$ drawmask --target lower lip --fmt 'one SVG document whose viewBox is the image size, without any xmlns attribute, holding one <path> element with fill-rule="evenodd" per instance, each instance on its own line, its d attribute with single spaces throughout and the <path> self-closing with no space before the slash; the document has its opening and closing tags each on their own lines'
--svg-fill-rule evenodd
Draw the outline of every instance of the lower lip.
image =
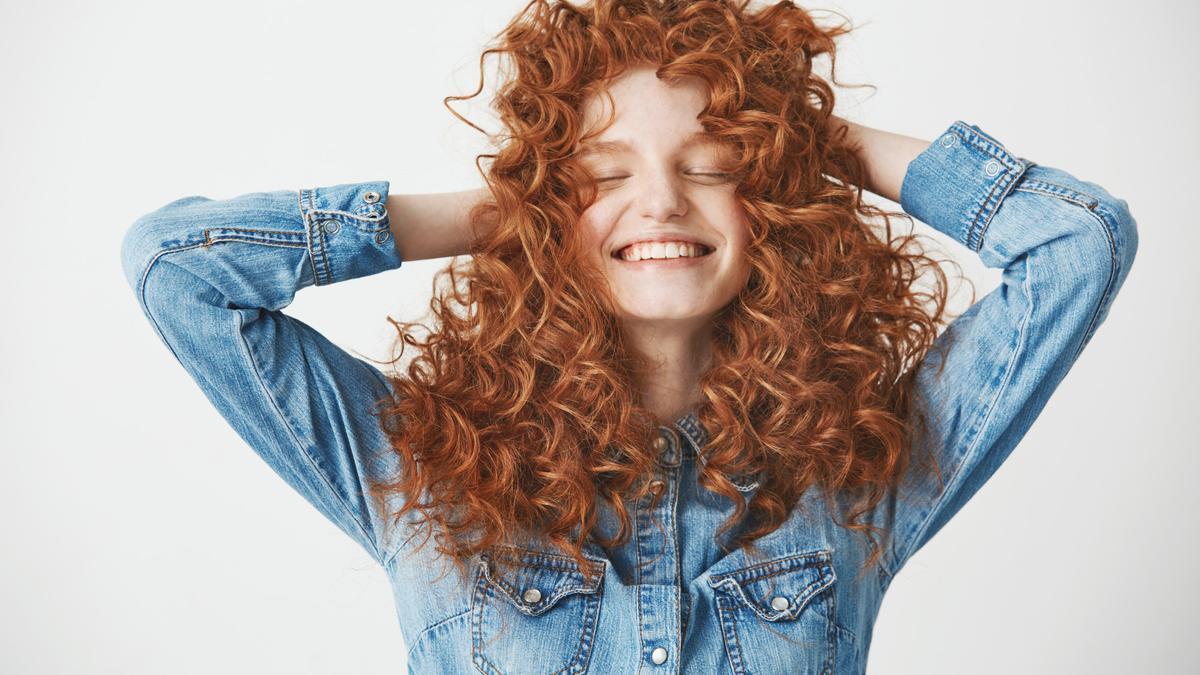
<svg viewBox="0 0 1200 675">
<path fill-rule="evenodd" d="M 612 258 L 617 262 L 624 266 L 637 269 L 669 269 L 693 267 L 700 265 L 714 256 L 715 251 L 711 251 L 707 254 L 696 257 L 684 257 L 657 259 L 647 259 L 635 261 L 629 261 L 619 257 Z"/>
</svg>

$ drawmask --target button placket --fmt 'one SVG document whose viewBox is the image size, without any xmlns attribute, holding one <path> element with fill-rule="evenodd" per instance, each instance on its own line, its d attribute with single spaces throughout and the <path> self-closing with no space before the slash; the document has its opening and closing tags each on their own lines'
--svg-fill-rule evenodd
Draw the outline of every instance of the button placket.
<svg viewBox="0 0 1200 675">
<path fill-rule="evenodd" d="M 636 575 L 639 623 L 643 663 L 662 665 L 670 661 L 670 646 L 681 644 L 681 582 L 679 574 L 679 549 L 677 516 L 680 462 L 680 439 L 678 433 L 666 426 L 660 426 L 650 444 L 661 466 L 654 476 L 649 477 L 647 494 L 636 502 L 635 541 L 638 569 Z"/>
</svg>

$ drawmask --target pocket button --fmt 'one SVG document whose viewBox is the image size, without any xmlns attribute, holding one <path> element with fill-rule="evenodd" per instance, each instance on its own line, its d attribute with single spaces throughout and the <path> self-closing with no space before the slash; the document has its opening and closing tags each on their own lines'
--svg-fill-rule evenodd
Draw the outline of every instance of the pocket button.
<svg viewBox="0 0 1200 675">
<path fill-rule="evenodd" d="M 666 661 L 668 656 L 666 649 L 659 647 L 654 649 L 651 655 L 651 658 L 654 663 L 660 665 Z"/>
<path fill-rule="evenodd" d="M 541 591 L 535 588 L 530 588 L 523 593 L 523 598 L 526 603 L 534 604 L 540 601 L 542 597 Z"/>
<path fill-rule="evenodd" d="M 775 611 L 782 611 L 788 609 L 790 605 L 790 601 L 786 598 L 781 596 L 777 596 L 772 599 L 771 606 Z"/>
<path fill-rule="evenodd" d="M 340 223 L 336 221 L 327 221 L 324 226 L 324 229 L 327 234 L 336 234 L 340 228 Z"/>
<path fill-rule="evenodd" d="M 999 162 L 993 159 L 988 161 L 985 165 L 985 173 L 989 176 L 996 176 L 1000 171 L 1000 166 Z"/>
</svg>

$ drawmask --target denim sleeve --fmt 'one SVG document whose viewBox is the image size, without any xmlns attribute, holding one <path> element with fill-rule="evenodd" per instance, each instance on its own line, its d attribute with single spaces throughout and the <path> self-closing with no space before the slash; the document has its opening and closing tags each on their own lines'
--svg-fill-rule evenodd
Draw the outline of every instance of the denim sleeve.
<svg viewBox="0 0 1200 675">
<path fill-rule="evenodd" d="M 954 516 L 1010 455 L 1105 318 L 1132 265 L 1138 243 L 1136 224 L 1127 204 L 1098 185 L 1012 154 L 1002 143 L 975 126 L 957 120 L 908 165 L 900 193 L 902 210 L 976 252 L 987 267 L 1003 269 L 1001 284 L 954 319 L 938 337 L 933 351 L 916 367 L 916 387 L 929 412 L 928 428 L 916 441 L 935 456 L 945 489 L 933 473 L 909 470 L 893 495 L 883 502 L 883 524 L 892 527 L 891 547 L 885 547 L 884 584 Z M 936 353 L 948 339 L 950 343 L 943 363 Z"/>
<path fill-rule="evenodd" d="M 127 230 L 121 244 L 122 267 L 135 297 L 157 335 L 230 425 L 271 468 L 324 515 L 381 563 L 387 546 L 382 514 L 364 492 L 364 478 L 394 469 L 386 452 L 386 439 L 368 409 L 392 392 L 386 378 L 370 363 L 347 353 L 306 323 L 283 313 L 299 289 L 312 285 L 321 286 L 397 268 L 402 264 L 391 235 L 386 205 L 389 183 L 377 181 L 290 191 L 255 192 L 220 200 L 195 195 L 175 200 L 137 219 Z"/>
</svg>

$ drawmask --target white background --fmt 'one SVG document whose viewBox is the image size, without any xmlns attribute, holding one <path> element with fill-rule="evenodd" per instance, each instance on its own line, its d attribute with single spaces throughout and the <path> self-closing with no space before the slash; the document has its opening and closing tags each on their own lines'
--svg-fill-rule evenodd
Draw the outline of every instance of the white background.
<svg viewBox="0 0 1200 675">
<path fill-rule="evenodd" d="M 122 276 L 120 238 L 136 217 L 185 194 L 227 197 L 246 192 L 387 179 L 395 192 L 441 192 L 481 186 L 473 156 L 487 150 L 483 138 L 444 109 L 442 97 L 475 90 L 479 52 L 524 0 L 457 2 L 14 2 L 0 4 L 0 183 L 5 209 L 0 382 L 4 489 L 0 493 L 0 667 L 3 673 L 398 673 L 406 657 L 384 574 L 363 551 L 272 474 L 222 419 L 152 331 Z M 1071 172 L 1127 200 L 1139 224 L 1139 257 L 1110 315 L 1008 463 L 894 581 L 878 619 L 867 672 L 873 674 L 1200 673 L 1196 644 L 1200 445 L 1197 440 L 1198 183 L 1197 4 L 1162 0 L 1132 8 L 1116 2 L 855 0 L 836 5 L 861 28 L 843 40 L 838 78 L 879 88 L 840 90 L 839 113 L 868 125 L 932 140 L 957 118 L 978 125 L 1021 156 Z M 415 318 L 424 312 L 438 261 L 411 262 L 395 272 L 302 292 L 288 310 L 352 351 L 382 359 L 394 332 L 384 316 Z M 963 248 L 947 244 L 983 295 L 1000 280 Z M 456 109 L 492 132 L 491 72 L 483 96 Z"/>
</svg>

